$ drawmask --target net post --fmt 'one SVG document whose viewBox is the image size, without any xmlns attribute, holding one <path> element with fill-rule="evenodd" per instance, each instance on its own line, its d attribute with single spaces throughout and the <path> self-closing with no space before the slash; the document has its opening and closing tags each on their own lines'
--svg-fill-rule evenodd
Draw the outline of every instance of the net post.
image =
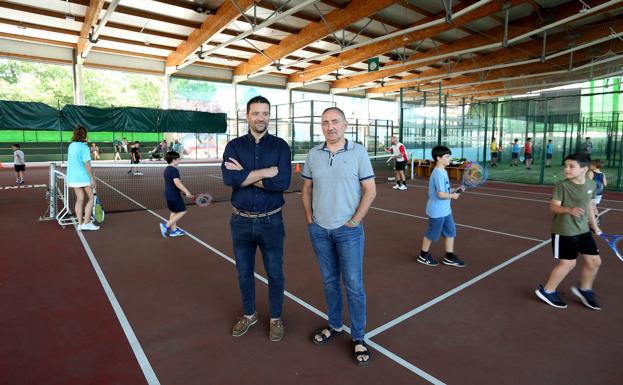
<svg viewBox="0 0 623 385">
<path fill-rule="evenodd" d="M 56 217 L 57 209 L 56 204 L 57 200 L 56 177 L 55 172 L 56 174 L 56 163 L 51 162 L 49 166 L 49 181 L 48 185 L 49 199 L 49 216 L 52 220 Z"/>
</svg>

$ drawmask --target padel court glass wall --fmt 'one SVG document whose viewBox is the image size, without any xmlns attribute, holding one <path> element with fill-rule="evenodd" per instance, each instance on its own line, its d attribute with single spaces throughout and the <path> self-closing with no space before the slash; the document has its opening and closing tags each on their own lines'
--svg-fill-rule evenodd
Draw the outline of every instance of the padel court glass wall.
<svg viewBox="0 0 623 385">
<path fill-rule="evenodd" d="M 587 136 L 592 144 L 591 158 L 602 160 L 608 183 L 607 190 L 622 191 L 623 145 L 623 101 L 621 97 L 621 77 L 583 83 L 581 88 L 542 92 L 538 96 L 502 99 L 496 101 L 470 102 L 455 98 L 450 100 L 444 95 L 440 98 L 438 93 L 426 93 L 405 89 L 401 90 L 401 140 L 417 159 L 431 159 L 431 148 L 441 143 L 450 148 L 454 158 L 491 164 L 490 144 L 494 138 L 500 148 L 497 165 L 489 169 L 490 180 L 551 185 L 562 179 L 562 160 L 571 153 L 584 151 Z M 518 139 L 521 157 L 527 137 L 532 139 L 534 160 L 530 171 L 522 164 L 510 166 L 513 140 Z M 546 167 L 546 145 L 550 139 L 553 146 L 551 167 Z"/>
</svg>

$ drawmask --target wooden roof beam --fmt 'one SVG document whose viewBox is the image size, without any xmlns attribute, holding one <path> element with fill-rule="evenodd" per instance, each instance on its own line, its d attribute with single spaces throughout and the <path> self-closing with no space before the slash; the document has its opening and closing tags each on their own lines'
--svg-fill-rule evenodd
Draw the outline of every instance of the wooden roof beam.
<svg viewBox="0 0 623 385">
<path fill-rule="evenodd" d="M 186 41 L 181 43 L 167 58 L 166 63 L 166 73 L 170 74 L 177 71 L 177 67 L 181 64 L 199 48 L 206 43 L 216 34 L 220 32 L 233 21 L 237 19 L 240 13 L 237 7 L 245 11 L 254 3 L 254 0 L 231 0 L 237 2 L 238 7 L 233 5 L 231 1 L 224 1 L 214 15 L 209 15 L 202 24 L 200 28 L 195 30 L 191 33 Z"/>
<path fill-rule="evenodd" d="M 454 18 L 452 23 L 442 23 L 406 34 L 405 35 L 379 42 L 345 52 L 335 57 L 331 57 L 324 60 L 318 65 L 309 66 L 305 71 L 296 73 L 289 76 L 290 87 L 297 87 L 318 77 L 336 70 L 343 66 L 359 62 L 386 52 L 418 41 L 435 35 L 441 32 L 456 28 L 456 27 L 479 19 L 498 12 L 502 9 L 502 4 L 495 2 L 490 2 L 475 9 L 457 18 Z M 524 2 L 528 0 L 509 0 L 513 6 Z M 415 24 L 419 25 L 433 21 L 429 17 Z M 464 8 L 459 5 L 457 11 Z"/>
<path fill-rule="evenodd" d="M 478 35 L 463 38 L 437 48 L 436 50 L 429 50 L 423 53 L 417 53 L 408 58 L 405 62 L 418 60 L 418 63 L 399 66 L 400 62 L 393 62 L 385 63 L 381 69 L 377 71 L 349 77 L 333 82 L 332 86 L 333 92 L 341 92 L 349 88 L 353 88 L 363 84 L 382 79 L 403 72 L 414 70 L 428 64 L 434 63 L 438 60 L 432 61 L 419 61 L 426 58 L 451 53 L 458 52 L 475 47 L 483 46 L 498 42 L 501 43 L 504 36 L 504 26 L 490 29 Z M 516 21 L 509 26 L 509 38 L 521 35 L 542 26 L 541 15 L 544 11 L 539 8 L 533 14 Z M 570 16 L 578 12 L 578 7 L 577 3 L 568 3 L 557 7 L 551 14 L 554 20 L 560 20 Z M 513 44 L 507 49 L 517 49 Z M 397 67 L 384 69 L 383 67 L 395 66 Z M 602 0 L 598 3 L 603 3 L 607 0 Z"/>
<path fill-rule="evenodd" d="M 283 39 L 278 45 L 274 45 L 264 49 L 262 54 L 257 54 L 246 63 L 238 66 L 234 72 L 234 81 L 242 81 L 248 78 L 248 76 L 270 64 L 277 63 L 283 57 L 316 41 L 361 19 L 369 16 L 396 2 L 397 0 L 377 0 L 373 1 L 363 0 L 352 0 L 344 10 L 338 9 L 333 11 L 324 16 L 324 20 L 315 23 L 311 23 L 304 27 L 298 34 L 289 36 Z"/>
<path fill-rule="evenodd" d="M 91 39 L 90 35 L 94 28 L 99 18 L 100 13 L 106 0 L 90 0 L 89 5 L 86 11 L 83 24 L 82 25 L 76 51 L 77 64 L 83 64 L 91 48 L 94 43 Z"/>
<path fill-rule="evenodd" d="M 547 51 L 552 53 L 569 48 L 573 44 L 578 45 L 590 42 L 610 34 L 610 28 L 619 29 L 618 25 L 623 21 L 623 17 L 618 17 L 601 24 L 585 26 L 576 31 L 580 34 L 571 41 L 567 37 L 566 32 L 559 33 L 548 38 Z M 516 50 L 502 49 L 495 51 L 483 56 L 479 61 L 488 63 L 486 65 L 495 65 L 507 63 L 511 66 L 513 61 L 523 60 L 532 57 L 540 57 L 542 52 L 542 41 L 529 41 L 516 45 Z M 402 87 L 417 85 L 420 83 L 419 78 L 435 76 L 443 76 L 449 73 L 444 69 L 434 69 L 421 72 L 420 74 L 406 76 L 401 80 L 409 80 L 411 81 L 388 85 L 384 87 L 369 88 L 368 93 L 384 93 L 398 90 Z M 482 67 L 482 64 L 469 61 L 463 61 L 454 67 L 453 71 L 458 72 L 476 69 Z"/>
</svg>

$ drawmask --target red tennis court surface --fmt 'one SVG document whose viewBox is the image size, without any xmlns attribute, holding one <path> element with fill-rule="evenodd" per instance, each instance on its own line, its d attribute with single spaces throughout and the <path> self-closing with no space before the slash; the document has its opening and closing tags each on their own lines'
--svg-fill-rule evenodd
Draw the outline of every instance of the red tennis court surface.
<svg viewBox="0 0 623 385">
<path fill-rule="evenodd" d="M 162 239 L 157 226 L 165 210 L 108 214 L 102 230 L 81 235 L 72 228 L 62 229 L 54 222 L 37 220 L 45 211 L 46 168 L 30 168 L 26 175 L 26 187 L 14 189 L 12 171 L 0 170 L 0 203 L 4 225 L 0 277 L 2 347 L 0 351 L 0 384 L 185 384 L 385 384 L 620 384 L 623 372 L 617 360 L 623 348 L 623 311 L 619 293 L 623 292 L 623 265 L 600 240 L 603 265 L 594 287 L 604 311 L 592 311 L 579 304 L 568 288 L 579 278 L 577 268 L 559 288 L 570 307 L 559 311 L 535 299 L 534 290 L 554 266 L 549 239 L 550 214 L 548 210 L 549 188 L 489 183 L 487 187 L 467 191 L 453 206 L 458 232 L 455 251 L 469 263 L 464 270 L 445 266 L 429 267 L 414 262 L 425 228 L 426 180 L 416 179 L 407 191 L 392 190 L 390 184 L 378 184 L 378 196 L 365 221 L 366 236 L 365 281 L 368 300 L 368 333 L 374 361 L 367 367 L 357 367 L 352 361 L 348 335 L 319 348 L 310 342 L 311 331 L 324 325 L 325 302 L 317 264 L 309 241 L 299 194 L 287 194 L 285 207 L 286 239 L 285 270 L 287 295 L 284 312 L 286 339 L 275 344 L 267 339 L 267 286 L 257 280 L 257 303 L 261 321 L 241 338 L 231 338 L 231 328 L 241 309 L 228 222 L 232 209 L 226 201 L 205 208 L 191 207 L 180 225 L 192 235 L 173 239 Z M 601 206 L 603 230 L 621 234 L 623 227 L 623 194 L 607 193 Z M 432 255 L 442 256 L 442 244 L 435 244 Z M 265 275 L 258 257 L 258 274 Z"/>
</svg>

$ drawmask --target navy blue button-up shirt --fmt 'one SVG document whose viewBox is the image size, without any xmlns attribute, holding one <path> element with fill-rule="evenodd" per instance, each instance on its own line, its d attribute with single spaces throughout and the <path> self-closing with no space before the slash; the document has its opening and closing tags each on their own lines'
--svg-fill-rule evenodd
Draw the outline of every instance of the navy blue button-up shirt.
<svg viewBox="0 0 623 385">
<path fill-rule="evenodd" d="M 291 155 L 289 146 L 283 139 L 266 133 L 257 144 L 250 131 L 247 135 L 233 139 L 226 146 L 221 167 L 225 185 L 232 187 L 232 193 L 231 200 L 233 207 L 239 210 L 253 212 L 267 212 L 281 207 L 285 203 L 282 192 L 289 188 L 291 177 Z M 252 185 L 242 187 L 241 185 L 253 170 L 267 168 L 274 166 L 278 166 L 278 173 L 275 177 L 262 179 L 263 189 Z M 224 162 L 230 158 L 234 158 L 243 166 L 244 170 L 238 171 L 225 169 Z"/>
</svg>

